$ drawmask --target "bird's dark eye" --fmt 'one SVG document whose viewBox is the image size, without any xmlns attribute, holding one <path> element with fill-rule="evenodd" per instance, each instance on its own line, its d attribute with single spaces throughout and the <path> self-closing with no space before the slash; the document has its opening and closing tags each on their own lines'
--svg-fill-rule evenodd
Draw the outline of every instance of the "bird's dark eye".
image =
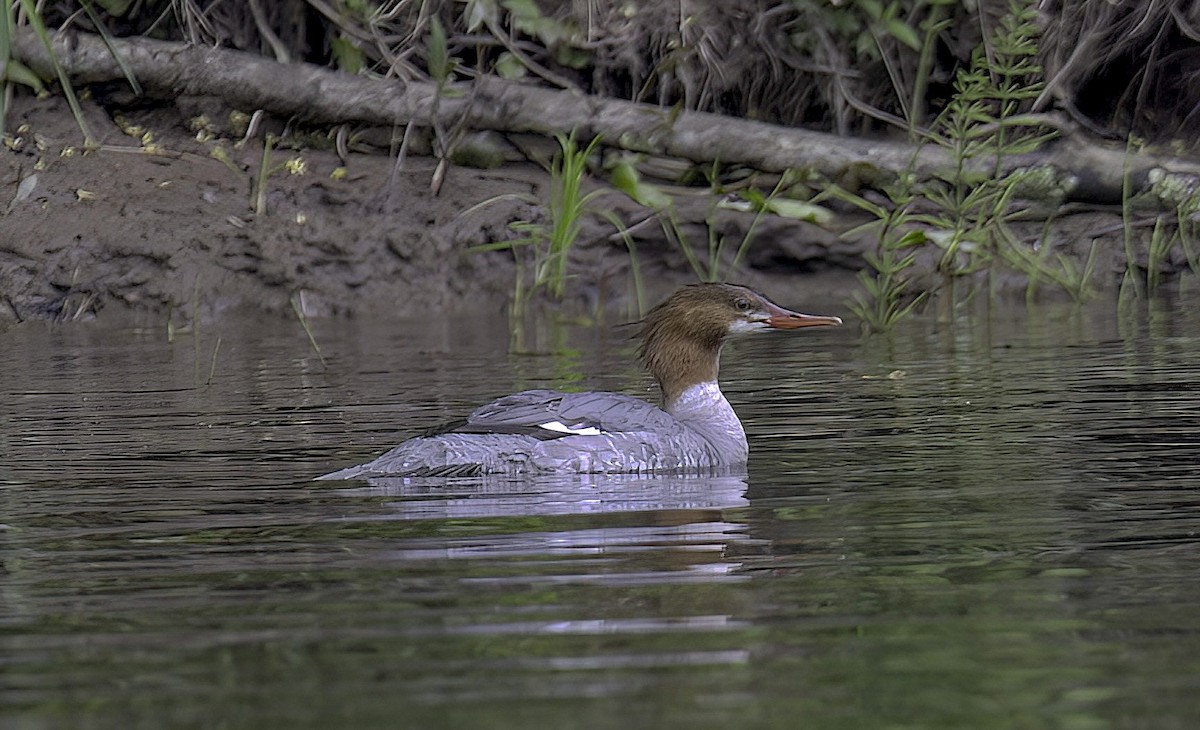
<svg viewBox="0 0 1200 730">
<path fill-rule="evenodd" d="M 744 298 L 738 298 L 735 302 L 736 308 L 740 311 L 745 312 L 750 310 L 752 306 L 750 301 Z"/>
</svg>

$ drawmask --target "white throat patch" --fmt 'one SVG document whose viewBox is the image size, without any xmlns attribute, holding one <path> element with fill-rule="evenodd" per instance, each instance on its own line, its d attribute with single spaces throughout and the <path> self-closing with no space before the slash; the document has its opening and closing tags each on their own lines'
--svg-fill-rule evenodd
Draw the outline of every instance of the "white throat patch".
<svg viewBox="0 0 1200 730">
<path fill-rule="evenodd" d="M 698 433 L 722 454 L 727 463 L 742 463 L 746 460 L 748 449 L 744 430 L 734 411 L 721 392 L 717 382 L 703 382 L 692 386 L 681 393 L 670 407 L 669 412 L 688 427 Z"/>
<path fill-rule="evenodd" d="M 730 324 L 728 330 L 730 334 L 741 334 L 760 331 L 769 328 L 767 322 L 763 321 L 750 321 L 738 319 Z"/>
<path fill-rule="evenodd" d="M 693 414 L 705 414 L 715 411 L 722 411 L 730 408 L 719 387 L 718 383 L 714 381 L 699 383 L 688 388 L 682 392 L 672 405 L 671 413 L 682 420 Z"/>
</svg>

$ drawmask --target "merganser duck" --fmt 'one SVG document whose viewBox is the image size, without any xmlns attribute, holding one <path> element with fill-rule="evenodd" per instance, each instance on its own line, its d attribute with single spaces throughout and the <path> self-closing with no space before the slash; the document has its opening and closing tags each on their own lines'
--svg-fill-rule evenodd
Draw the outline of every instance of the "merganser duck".
<svg viewBox="0 0 1200 730">
<path fill-rule="evenodd" d="M 769 330 L 785 330 L 842 324 L 839 317 L 801 314 L 779 306 L 747 287 L 722 283 L 686 285 L 648 313 L 640 326 L 640 359 L 661 387 L 663 408 L 627 395 L 604 392 L 567 393 L 549 390 L 531 390 L 504 397 L 476 409 L 466 419 L 402 443 L 372 461 L 318 477 L 325 480 L 396 476 L 471 476 L 483 474 L 573 473 L 722 472 L 745 465 L 749 450 L 743 426 L 718 386 L 719 355 L 724 341 L 731 335 Z"/>
</svg>

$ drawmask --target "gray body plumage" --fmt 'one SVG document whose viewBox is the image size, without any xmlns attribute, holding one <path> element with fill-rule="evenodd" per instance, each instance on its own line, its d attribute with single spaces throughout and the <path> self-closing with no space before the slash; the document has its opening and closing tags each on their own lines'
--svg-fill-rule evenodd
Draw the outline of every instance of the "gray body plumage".
<svg viewBox="0 0 1200 730">
<path fill-rule="evenodd" d="M 461 476 L 482 474 L 575 473 L 620 473 L 710 471 L 743 465 L 748 453 L 741 424 L 715 383 L 702 383 L 686 391 L 678 400 L 678 417 L 635 397 L 612 393 L 564 393 L 547 390 L 533 390 L 506 396 L 481 407 L 446 432 L 418 437 L 404 442 L 370 462 L 325 475 L 320 479 L 343 479 L 377 476 Z M 572 430 L 589 430 L 583 435 L 545 429 L 547 423 L 556 423 Z"/>
</svg>

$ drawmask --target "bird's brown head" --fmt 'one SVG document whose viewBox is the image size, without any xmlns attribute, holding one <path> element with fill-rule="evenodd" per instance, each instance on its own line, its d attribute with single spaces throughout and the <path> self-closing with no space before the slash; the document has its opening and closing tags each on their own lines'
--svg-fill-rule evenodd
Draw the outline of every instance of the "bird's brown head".
<svg viewBox="0 0 1200 730">
<path fill-rule="evenodd" d="M 696 383 L 716 381 L 721 345 L 729 335 L 774 329 L 785 330 L 842 324 L 838 317 L 801 314 L 776 305 L 763 295 L 744 286 L 722 283 L 706 283 L 686 286 L 678 290 L 646 315 L 639 332 L 642 341 L 640 355 L 646 367 L 658 381 L 668 404 L 684 389 Z"/>
</svg>

